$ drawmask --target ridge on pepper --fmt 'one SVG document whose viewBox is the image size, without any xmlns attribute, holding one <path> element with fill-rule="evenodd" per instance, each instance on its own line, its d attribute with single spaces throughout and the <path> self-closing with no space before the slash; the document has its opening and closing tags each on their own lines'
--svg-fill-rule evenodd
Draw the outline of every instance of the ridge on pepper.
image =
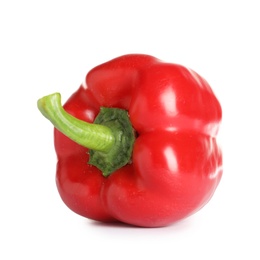
<svg viewBox="0 0 260 260">
<path fill-rule="evenodd" d="M 121 56 L 97 66 L 88 72 L 84 82 L 62 106 L 60 93 L 48 95 L 38 100 L 38 107 L 41 112 L 54 126 L 54 141 L 57 158 L 56 182 L 59 193 L 63 201 L 71 210 L 80 215 L 98 221 L 118 221 L 141 227 L 154 227 L 167 226 L 196 212 L 209 202 L 222 178 L 222 153 L 216 139 L 222 116 L 221 105 L 207 81 L 194 71 L 181 65 L 165 62 L 149 55 L 135 54 Z"/>
</svg>

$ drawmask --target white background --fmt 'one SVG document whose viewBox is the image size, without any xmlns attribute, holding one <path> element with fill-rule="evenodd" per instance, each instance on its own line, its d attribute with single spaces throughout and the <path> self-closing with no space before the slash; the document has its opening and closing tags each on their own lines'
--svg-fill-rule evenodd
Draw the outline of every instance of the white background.
<svg viewBox="0 0 260 260">
<path fill-rule="evenodd" d="M 260 166 L 260 129 L 259 125 L 260 113 L 259 90 L 260 84 L 260 17 L 259 0 L 217 1 L 175 1 L 155 0 L 107 1 L 65 1 L 27 1 L 0 0 L 0 103 L 1 123 L 0 234 L 0 259 L 186 259 L 260 259 L 260 226 L 259 222 L 260 194 L 259 184 Z M 53 127 L 40 114 L 36 106 L 37 99 L 47 94 L 57 91 L 61 92 L 64 101 L 78 88 L 88 71 L 95 66 L 113 58 L 128 53 L 143 53 L 152 55 L 163 60 L 184 65 L 193 69 L 207 79 L 221 103 L 223 110 L 223 120 L 219 136 L 224 155 L 224 173 L 223 178 L 212 200 L 200 212 L 177 224 L 165 228 L 151 229 L 136 228 L 117 225 L 105 225 L 85 219 L 73 213 L 62 203 L 55 186 L 55 168 L 56 158 L 53 146 Z"/>
</svg>

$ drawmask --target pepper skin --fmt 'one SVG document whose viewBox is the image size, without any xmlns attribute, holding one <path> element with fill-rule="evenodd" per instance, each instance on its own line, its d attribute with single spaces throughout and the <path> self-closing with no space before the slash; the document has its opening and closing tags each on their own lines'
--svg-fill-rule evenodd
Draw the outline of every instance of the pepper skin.
<svg viewBox="0 0 260 260">
<path fill-rule="evenodd" d="M 220 181 L 222 174 L 222 153 L 216 141 L 222 114 L 221 107 L 210 86 L 205 80 L 195 72 L 180 65 L 167 63 L 148 55 L 132 54 L 119 57 L 93 68 L 87 75 L 85 81 L 63 106 L 66 112 L 76 118 L 92 124 L 102 108 L 117 108 L 127 111 L 135 136 L 131 158 L 128 163 L 105 176 L 99 168 L 89 163 L 89 149 L 71 139 L 55 128 L 54 134 L 55 148 L 58 160 L 57 165 L 56 181 L 59 194 L 66 205 L 73 211 L 80 215 L 94 220 L 106 222 L 111 221 L 119 221 L 140 227 L 155 227 L 166 226 L 187 217 L 201 209 L 212 197 Z"/>
</svg>

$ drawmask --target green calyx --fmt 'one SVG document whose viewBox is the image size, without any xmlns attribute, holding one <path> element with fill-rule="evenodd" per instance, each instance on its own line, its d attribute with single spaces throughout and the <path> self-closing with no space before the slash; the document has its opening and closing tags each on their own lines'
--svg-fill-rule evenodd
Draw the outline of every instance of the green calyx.
<svg viewBox="0 0 260 260">
<path fill-rule="evenodd" d="M 88 163 L 94 165 L 98 168 L 102 170 L 104 176 L 107 176 L 116 170 L 120 168 L 130 162 L 132 154 L 133 146 L 135 139 L 135 135 L 130 121 L 128 115 L 127 111 L 121 109 L 113 108 L 106 108 L 102 107 L 99 113 L 94 122 L 96 124 L 102 125 L 108 127 L 112 131 L 114 138 L 114 143 L 108 152 L 105 152 L 91 149 L 89 152 L 90 156 L 90 159 Z"/>
<path fill-rule="evenodd" d="M 104 176 L 108 176 L 118 169 L 131 162 L 132 151 L 135 138 L 135 132 L 131 124 L 127 111 L 116 108 L 101 108 L 100 111 L 93 124 L 77 119 L 66 112 L 61 105 L 61 97 L 59 93 L 55 93 L 39 99 L 37 104 L 40 111 L 57 129 L 69 138 L 79 144 L 89 149 L 90 158 L 88 163 L 95 166 L 101 170 Z"/>
</svg>

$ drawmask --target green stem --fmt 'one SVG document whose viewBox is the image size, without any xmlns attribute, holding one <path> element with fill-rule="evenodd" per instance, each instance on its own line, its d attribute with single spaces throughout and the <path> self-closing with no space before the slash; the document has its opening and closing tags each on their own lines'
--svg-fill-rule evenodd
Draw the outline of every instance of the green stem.
<svg viewBox="0 0 260 260">
<path fill-rule="evenodd" d="M 95 119 L 94 123 L 92 124 L 86 122 L 78 119 L 67 113 L 63 108 L 61 104 L 61 97 L 59 93 L 55 93 L 39 99 L 37 104 L 40 111 L 47 119 L 51 121 L 55 128 L 56 128 L 70 139 L 83 146 L 90 149 L 89 152 L 89 161 L 88 163 L 95 166 L 102 171 L 103 175 L 107 176 L 122 167 L 131 162 L 131 158 L 135 139 L 135 132 L 133 128 L 127 112 L 128 111 L 116 108 L 107 108 L 101 107 L 100 112 Z"/>
<path fill-rule="evenodd" d="M 76 118 L 67 113 L 63 108 L 61 104 L 61 96 L 59 93 L 55 93 L 44 97 L 38 100 L 38 108 L 45 117 L 52 122 L 52 123 L 57 129 L 68 137 L 72 140 L 81 145 L 90 149 L 104 152 L 108 152 L 114 144 L 115 140 L 114 136 L 110 128 L 102 125 L 96 124 L 91 124 Z"/>
</svg>

